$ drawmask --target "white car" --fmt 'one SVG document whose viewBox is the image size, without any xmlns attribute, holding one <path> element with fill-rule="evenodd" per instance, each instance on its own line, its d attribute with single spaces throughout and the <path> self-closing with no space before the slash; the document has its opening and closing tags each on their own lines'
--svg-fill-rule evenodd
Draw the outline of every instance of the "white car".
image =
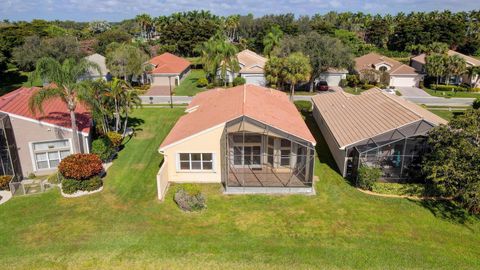
<svg viewBox="0 0 480 270">
<path fill-rule="evenodd" d="M 386 88 L 381 90 L 383 90 L 383 91 L 389 94 L 391 94 L 395 95 L 396 93 L 394 89 L 390 88 Z"/>
</svg>

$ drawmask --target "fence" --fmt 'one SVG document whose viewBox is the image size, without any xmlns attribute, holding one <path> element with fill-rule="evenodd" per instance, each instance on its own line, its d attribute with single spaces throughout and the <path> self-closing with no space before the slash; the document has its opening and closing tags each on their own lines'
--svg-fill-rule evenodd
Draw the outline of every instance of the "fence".
<svg viewBox="0 0 480 270">
<path fill-rule="evenodd" d="M 165 161 L 164 161 L 158 172 L 156 177 L 157 182 L 157 186 L 158 198 L 159 200 L 163 201 L 164 198 L 169 185 L 168 178 L 167 162 Z"/>
</svg>

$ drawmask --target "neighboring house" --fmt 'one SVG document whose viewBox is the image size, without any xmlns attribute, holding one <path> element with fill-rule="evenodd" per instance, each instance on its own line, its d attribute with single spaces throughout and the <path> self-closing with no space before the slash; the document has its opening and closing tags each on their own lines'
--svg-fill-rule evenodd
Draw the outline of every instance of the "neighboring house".
<svg viewBox="0 0 480 270">
<path fill-rule="evenodd" d="M 382 72 L 386 72 L 388 77 L 388 86 L 403 87 L 418 87 L 420 81 L 424 77 L 413 68 L 407 65 L 401 63 L 393 59 L 374 53 L 370 53 L 363 56 L 359 57 L 355 59 L 355 70 L 361 77 L 365 74 L 372 72 L 376 75 L 376 81 L 380 83 L 380 77 Z"/>
<path fill-rule="evenodd" d="M 358 169 L 361 165 L 378 167 L 382 169 L 382 178 L 387 181 L 398 181 L 404 179 L 414 178 L 419 170 L 422 155 L 426 149 L 426 140 L 427 132 L 437 125 L 446 124 L 447 121 L 423 108 L 400 97 L 382 92 L 379 88 L 374 88 L 357 95 L 353 95 L 340 91 L 322 94 L 312 98 L 314 104 L 313 115 L 327 143 L 342 176 L 356 179 Z"/>
<path fill-rule="evenodd" d="M 346 79 L 346 75 L 348 74 L 348 70 L 344 69 L 340 69 L 330 68 L 325 72 L 321 73 L 319 77 L 316 81 L 318 82 L 322 81 L 326 81 L 329 86 L 339 86 L 342 79 Z"/>
<path fill-rule="evenodd" d="M 451 76 L 449 83 L 455 84 L 459 84 L 464 82 L 469 84 L 477 82 L 476 86 L 474 87 L 480 87 L 480 82 L 477 83 L 478 75 L 471 77 L 466 73 L 460 76 Z M 419 55 L 412 58 L 410 64 L 414 69 L 421 73 L 426 73 L 425 65 L 426 63 L 426 54 L 424 53 Z M 468 68 L 474 66 L 480 66 L 480 60 L 470 56 L 468 56 L 452 50 L 450 50 L 446 53 L 450 56 L 457 55 L 463 58 L 466 62 Z M 442 78 L 442 83 L 445 83 L 445 78 Z"/>
<path fill-rule="evenodd" d="M 232 83 L 234 78 L 239 76 L 245 78 L 247 84 L 252 84 L 260 86 L 265 86 L 266 82 L 264 74 L 264 67 L 268 59 L 252 51 L 245 49 L 237 54 L 237 58 L 240 66 L 240 70 L 238 72 L 234 72 L 230 70 L 227 70 L 226 80 L 230 83 Z M 217 71 L 217 76 L 221 78 L 221 72 L 219 68 Z"/>
<path fill-rule="evenodd" d="M 191 63 L 187 60 L 183 58 L 174 55 L 170 53 L 164 53 L 151 59 L 148 63 L 151 65 L 151 69 L 148 73 L 147 77 L 150 82 L 152 86 L 172 86 L 172 88 L 179 85 L 182 80 L 186 77 L 190 70 Z"/>
<path fill-rule="evenodd" d="M 73 153 L 71 124 L 69 111 L 64 103 L 59 99 L 53 99 L 44 103 L 42 112 L 32 113 L 29 108 L 29 100 L 33 93 L 40 88 L 35 87 L 31 88 L 23 87 L 0 97 L 0 114 L 1 124 L 0 141 L 2 145 L 0 157 L 1 161 L 0 175 L 16 175 L 18 181 L 32 173 L 42 175 L 50 174 L 55 171 L 61 159 Z M 90 134 L 90 129 L 92 122 L 90 114 L 82 104 L 78 104 L 76 111 L 77 122 L 79 133 L 81 152 L 89 152 Z"/>
<path fill-rule="evenodd" d="M 187 108 L 186 115 L 182 116 L 162 143 L 158 151 L 164 155 L 164 162 L 158 174 L 159 197 L 161 198 L 169 182 L 190 183 L 223 183 L 226 193 L 313 193 L 313 173 L 316 142 L 297 109 L 284 92 L 248 84 L 227 89 L 214 89 L 197 94 Z"/>
<path fill-rule="evenodd" d="M 85 59 L 98 65 L 100 70 L 100 74 L 97 69 L 90 69 L 87 74 L 86 74 L 84 79 L 91 79 L 93 80 L 101 78 L 105 80 L 111 80 L 111 75 L 106 65 L 106 58 L 103 56 L 99 54 L 96 53 L 85 57 Z"/>
</svg>

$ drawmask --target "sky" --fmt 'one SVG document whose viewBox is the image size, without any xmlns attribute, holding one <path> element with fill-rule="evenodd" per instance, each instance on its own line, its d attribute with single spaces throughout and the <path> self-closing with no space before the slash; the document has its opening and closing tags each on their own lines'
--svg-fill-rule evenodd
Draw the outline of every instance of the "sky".
<svg viewBox="0 0 480 270">
<path fill-rule="evenodd" d="M 196 0 L 192 1 L 184 0 L 0 0 L 0 20 L 8 19 L 12 21 L 23 20 L 29 21 L 33 19 L 89 21 L 96 20 L 119 21 L 134 17 L 138 14 L 147 13 L 153 16 L 166 15 L 176 12 L 192 10 L 209 10 L 216 15 L 245 14 L 251 13 L 257 16 L 268 14 L 291 13 L 298 15 L 311 15 L 317 13 L 325 13 L 329 11 L 336 11 L 341 12 L 346 11 L 370 13 L 393 14 L 401 12 L 443 10 L 448 9 L 452 11 L 466 11 L 480 8 L 480 0 L 367 0 L 363 1 L 345 0 L 233 0 L 229 1 L 209 0 Z"/>
</svg>

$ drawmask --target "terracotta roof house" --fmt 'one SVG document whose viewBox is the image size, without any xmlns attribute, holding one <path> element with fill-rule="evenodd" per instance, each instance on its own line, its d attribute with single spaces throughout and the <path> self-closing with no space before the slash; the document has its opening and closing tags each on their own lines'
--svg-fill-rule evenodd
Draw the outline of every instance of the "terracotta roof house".
<svg viewBox="0 0 480 270">
<path fill-rule="evenodd" d="M 0 171 L 0 175 L 15 175 L 18 182 L 31 173 L 38 175 L 45 175 L 54 172 L 61 159 L 73 153 L 72 139 L 73 133 L 71 127 L 70 114 L 65 104 L 59 99 L 53 99 L 44 103 L 43 112 L 32 113 L 29 108 L 29 98 L 40 88 L 34 87 L 30 88 L 22 87 L 0 97 L 0 135 L 3 146 L 1 150 L 2 164 Z M 90 130 L 92 123 L 91 115 L 83 105 L 79 104 L 76 110 L 77 123 L 79 131 L 77 135 L 80 140 L 80 152 L 89 152 Z"/>
<path fill-rule="evenodd" d="M 313 191 L 312 184 L 315 140 L 299 113 L 286 94 L 279 91 L 250 84 L 248 84 L 226 89 L 214 89 L 197 94 L 187 108 L 185 115 L 181 117 L 161 144 L 159 150 L 164 156 L 164 162 L 157 177 L 159 197 L 162 197 L 169 182 L 223 183 L 226 193 L 267 193 L 272 192 L 287 193 L 291 192 L 308 193 Z"/>
<path fill-rule="evenodd" d="M 90 69 L 86 75 L 85 74 L 85 79 L 93 79 L 93 80 L 101 78 L 105 80 L 107 80 L 110 76 L 111 78 L 110 72 L 107 67 L 106 64 L 106 58 L 102 55 L 95 53 L 85 57 L 85 59 L 98 65 L 100 70 L 100 74 L 97 69 Z"/>
<path fill-rule="evenodd" d="M 237 54 L 237 58 L 241 69 L 237 72 L 229 71 L 227 73 L 227 80 L 230 84 L 234 78 L 239 76 L 245 78 L 247 84 L 253 84 L 261 86 L 265 86 L 266 83 L 264 73 L 264 66 L 268 59 L 250 50 L 246 49 Z M 220 68 L 217 72 L 217 76 L 221 75 Z"/>
<path fill-rule="evenodd" d="M 425 144 L 428 131 L 438 125 L 447 123 L 447 121 L 419 106 L 400 97 L 386 93 L 377 88 L 373 88 L 358 95 L 353 95 L 340 91 L 326 93 L 312 98 L 314 104 L 313 115 L 327 143 L 341 174 L 345 177 L 351 177 L 355 179 L 357 175 L 357 171 L 360 166 L 373 166 L 381 168 L 383 179 L 389 181 L 399 181 L 404 179 L 415 178 L 421 157 L 425 150 Z"/>
<path fill-rule="evenodd" d="M 471 84 L 476 82 L 476 87 L 480 87 L 480 82 L 477 82 L 478 74 L 471 77 L 467 74 L 465 74 L 461 76 L 453 76 L 449 79 L 451 84 L 459 84 L 463 82 Z M 417 72 L 421 73 L 425 73 L 426 55 L 425 53 L 419 55 L 412 58 L 410 64 Z M 476 66 L 476 67 L 480 66 L 480 60 L 476 58 L 462 54 L 452 50 L 450 50 L 446 53 L 450 56 L 457 55 L 463 58 L 467 64 L 467 68 L 469 67 Z M 442 79 L 444 83 L 445 79 Z"/>
<path fill-rule="evenodd" d="M 187 60 L 167 52 L 152 58 L 148 63 L 152 66 L 152 70 L 148 72 L 148 79 L 152 86 L 170 86 L 170 82 L 173 87 L 179 85 L 189 72 L 191 63 Z"/>
<path fill-rule="evenodd" d="M 363 56 L 359 57 L 355 59 L 355 71 L 360 74 L 361 77 L 370 71 L 374 71 L 377 82 L 380 80 L 380 72 L 387 72 L 389 79 L 389 86 L 402 87 L 417 87 L 422 79 L 424 77 L 420 74 L 413 68 L 388 57 L 380 55 L 376 53 L 370 53 Z"/>
</svg>

